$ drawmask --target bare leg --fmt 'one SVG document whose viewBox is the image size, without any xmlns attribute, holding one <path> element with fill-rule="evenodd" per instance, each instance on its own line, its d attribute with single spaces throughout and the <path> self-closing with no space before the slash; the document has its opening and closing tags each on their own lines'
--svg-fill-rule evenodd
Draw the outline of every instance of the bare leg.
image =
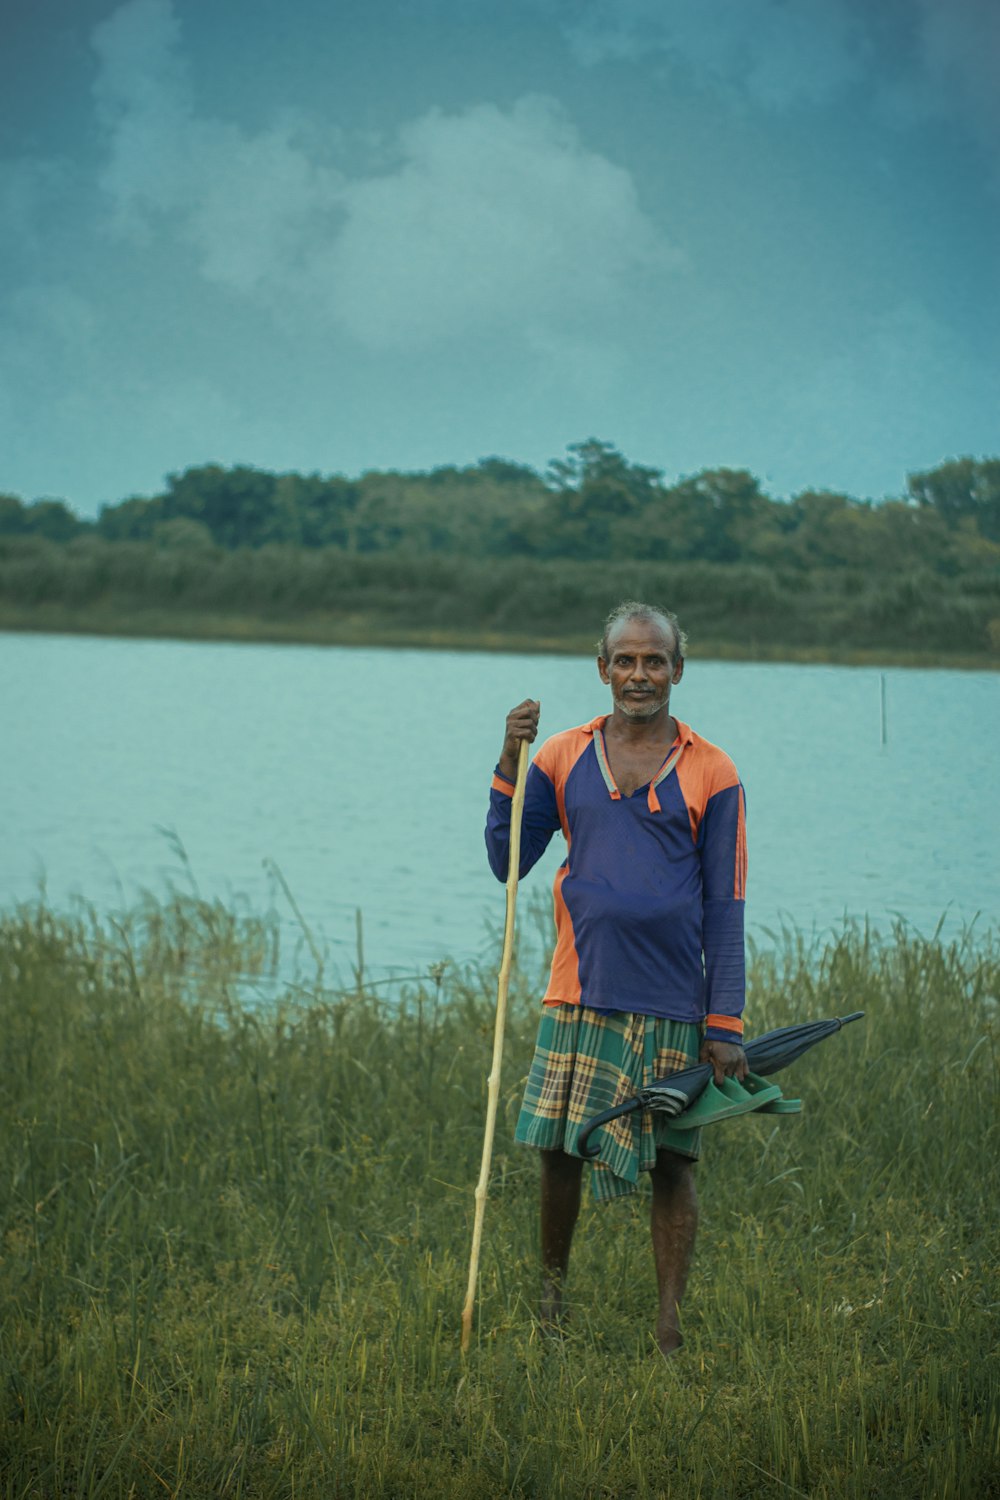
<svg viewBox="0 0 1000 1500">
<path fill-rule="evenodd" d="M 562 1292 L 568 1267 L 572 1239 L 580 1208 L 583 1161 L 560 1150 L 542 1150 L 541 1156 L 541 1252 L 543 1275 L 541 1318 L 543 1326 L 551 1327 L 558 1323 L 562 1310 Z"/>
<path fill-rule="evenodd" d="M 698 1207 L 692 1162 L 668 1150 L 660 1150 L 651 1175 L 652 1185 L 651 1230 L 657 1278 L 659 1302 L 656 1335 L 658 1345 L 664 1356 L 673 1353 L 683 1341 L 679 1326 L 679 1308 L 686 1284 L 693 1251 L 698 1219 Z"/>
</svg>

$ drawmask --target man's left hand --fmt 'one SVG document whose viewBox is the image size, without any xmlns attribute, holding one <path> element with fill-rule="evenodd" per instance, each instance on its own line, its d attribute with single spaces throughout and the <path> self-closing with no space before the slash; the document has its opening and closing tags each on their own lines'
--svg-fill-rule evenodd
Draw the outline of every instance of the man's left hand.
<svg viewBox="0 0 1000 1500">
<path fill-rule="evenodd" d="M 741 1082 L 747 1075 L 749 1070 L 743 1047 L 737 1044 L 706 1039 L 701 1042 L 699 1061 L 712 1063 L 714 1073 L 714 1082 L 720 1086 L 726 1076 L 731 1076 Z"/>
</svg>

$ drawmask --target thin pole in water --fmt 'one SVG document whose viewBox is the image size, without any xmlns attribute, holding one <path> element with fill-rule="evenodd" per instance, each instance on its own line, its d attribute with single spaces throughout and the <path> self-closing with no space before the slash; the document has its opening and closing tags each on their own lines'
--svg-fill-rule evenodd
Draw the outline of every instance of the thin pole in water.
<svg viewBox="0 0 1000 1500">
<path fill-rule="evenodd" d="M 361 907 L 357 907 L 355 915 L 356 937 L 356 962 L 355 966 L 356 988 L 359 995 L 363 992 L 364 984 L 365 961 L 364 955 L 363 918 Z"/>
<path fill-rule="evenodd" d="M 887 719 L 886 696 L 886 679 L 885 674 L 883 671 L 880 675 L 880 742 L 883 747 L 887 742 Z"/>
</svg>

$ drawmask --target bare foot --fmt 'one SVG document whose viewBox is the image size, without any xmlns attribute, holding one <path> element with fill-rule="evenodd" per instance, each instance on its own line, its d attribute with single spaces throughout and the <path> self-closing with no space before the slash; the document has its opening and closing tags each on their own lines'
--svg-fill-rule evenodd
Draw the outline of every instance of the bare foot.
<svg viewBox="0 0 1000 1500">
<path fill-rule="evenodd" d="M 563 1305 L 561 1283 L 553 1278 L 546 1278 L 543 1283 L 543 1287 L 540 1305 L 540 1323 L 543 1336 L 559 1338 L 564 1336 L 563 1326 L 567 1315 Z"/>
</svg>

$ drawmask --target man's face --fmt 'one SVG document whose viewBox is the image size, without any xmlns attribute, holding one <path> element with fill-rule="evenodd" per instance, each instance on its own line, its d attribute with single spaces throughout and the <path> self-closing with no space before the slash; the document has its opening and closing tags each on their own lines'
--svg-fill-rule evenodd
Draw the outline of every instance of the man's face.
<svg viewBox="0 0 1000 1500">
<path fill-rule="evenodd" d="M 656 617 L 624 620 L 610 634 L 607 645 L 607 659 L 598 657 L 598 667 L 602 681 L 610 685 L 615 709 L 629 721 L 640 722 L 653 718 L 662 710 L 668 709 L 671 686 L 680 680 L 683 670 L 683 659 L 674 661 L 675 641 L 669 623 Z"/>
</svg>

